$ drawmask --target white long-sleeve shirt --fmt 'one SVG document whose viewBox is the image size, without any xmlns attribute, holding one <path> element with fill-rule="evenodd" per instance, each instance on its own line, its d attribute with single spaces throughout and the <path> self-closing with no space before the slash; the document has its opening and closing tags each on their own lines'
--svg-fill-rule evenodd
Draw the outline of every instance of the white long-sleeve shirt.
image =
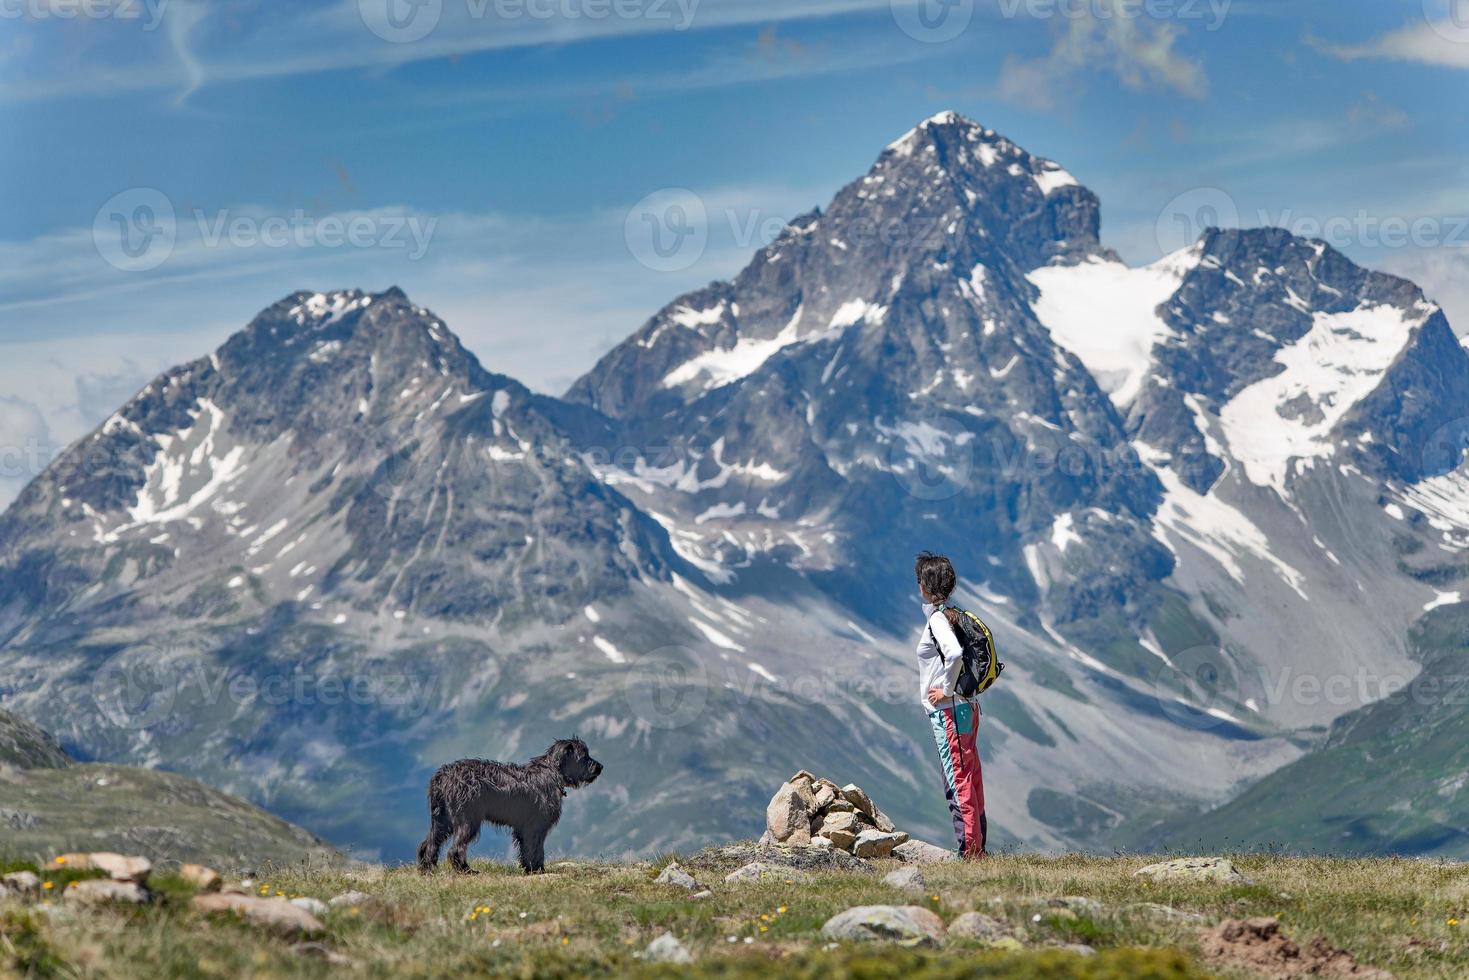
<svg viewBox="0 0 1469 980">
<path fill-rule="evenodd" d="M 925 622 L 917 647 L 919 674 L 919 697 L 925 711 L 932 711 L 960 703 L 963 699 L 956 696 L 954 688 L 962 663 L 962 646 L 951 625 L 938 607 L 932 604 L 924 604 Z M 935 687 L 942 688 L 947 698 L 936 706 L 928 702 L 927 691 Z"/>
</svg>

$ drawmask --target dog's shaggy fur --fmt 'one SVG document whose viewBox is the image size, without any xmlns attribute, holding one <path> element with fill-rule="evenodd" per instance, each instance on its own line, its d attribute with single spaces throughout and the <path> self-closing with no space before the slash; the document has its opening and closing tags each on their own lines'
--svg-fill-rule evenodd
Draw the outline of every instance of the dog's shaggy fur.
<svg viewBox="0 0 1469 980">
<path fill-rule="evenodd" d="M 523 765 L 468 758 L 447 764 L 436 771 L 427 789 L 431 826 L 417 853 L 419 870 L 429 874 L 437 866 L 440 849 L 452 834 L 453 842 L 448 851 L 449 864 L 459 873 L 473 873 L 466 860 L 467 849 L 477 838 L 484 822 L 511 829 L 521 865 L 527 874 L 544 871 L 544 840 L 560 818 L 565 789 L 588 785 L 602 773 L 603 765 L 591 757 L 586 745 L 578 738 L 558 740 L 542 755 Z"/>
</svg>

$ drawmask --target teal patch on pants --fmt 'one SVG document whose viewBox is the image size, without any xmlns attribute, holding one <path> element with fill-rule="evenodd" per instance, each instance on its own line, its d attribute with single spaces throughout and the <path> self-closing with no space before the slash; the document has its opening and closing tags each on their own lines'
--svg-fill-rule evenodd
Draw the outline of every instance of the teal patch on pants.
<svg viewBox="0 0 1469 980">
<path fill-rule="evenodd" d="M 953 711 L 956 734 L 963 735 L 970 734 L 974 729 L 974 710 L 972 705 L 962 701 L 954 707 Z"/>
</svg>

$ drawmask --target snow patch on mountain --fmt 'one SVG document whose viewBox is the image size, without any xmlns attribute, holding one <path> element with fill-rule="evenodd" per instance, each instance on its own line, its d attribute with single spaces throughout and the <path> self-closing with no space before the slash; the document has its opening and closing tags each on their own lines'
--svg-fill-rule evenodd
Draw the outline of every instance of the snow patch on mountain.
<svg viewBox="0 0 1469 980">
<path fill-rule="evenodd" d="M 1041 292 L 1032 309 L 1055 341 L 1080 359 L 1119 408 L 1127 406 L 1136 397 L 1150 368 L 1152 347 L 1173 333 L 1156 310 L 1178 291 L 1185 274 L 1198 262 L 1200 248 L 1196 245 L 1170 255 L 1147 267 L 1131 268 L 1118 261 L 1095 257 L 1076 265 L 1052 265 L 1033 270 L 1027 277 Z"/>
<path fill-rule="evenodd" d="M 1282 497 L 1287 495 L 1286 480 L 1293 461 L 1330 456 L 1336 448 L 1330 440 L 1331 431 L 1352 406 L 1371 392 L 1429 314 L 1410 315 L 1397 306 L 1365 304 L 1349 312 L 1313 314 L 1313 327 L 1300 339 L 1278 350 L 1274 359 L 1284 369 L 1242 390 L 1223 407 L 1220 416 L 1231 453 L 1243 466 L 1246 477 L 1257 486 L 1273 487 Z"/>
<path fill-rule="evenodd" d="M 194 424 L 174 435 L 160 434 L 154 437 L 160 450 L 145 472 L 145 482 L 129 512 L 132 524 L 118 529 L 118 533 L 139 525 L 167 523 L 185 518 L 213 497 L 217 491 L 243 473 L 244 448 L 237 446 L 225 449 L 225 413 L 208 399 L 201 399 L 197 411 L 190 411 Z"/>
<path fill-rule="evenodd" d="M 1145 444 L 1135 443 L 1135 447 L 1143 460 L 1151 464 L 1164 489 L 1164 497 L 1155 516 L 1155 537 L 1183 561 L 1176 544 L 1185 542 L 1195 547 L 1218 563 L 1234 580 L 1244 585 L 1246 578 L 1238 557 L 1248 554 L 1271 566 L 1285 583 L 1303 599 L 1309 598 L 1303 588 L 1305 579 L 1302 573 L 1276 555 L 1266 534 L 1243 513 L 1222 500 L 1217 493 L 1201 494 L 1186 485 L 1172 469 L 1160 464 L 1163 455 Z"/>
<path fill-rule="evenodd" d="M 826 339 L 834 333 L 861 322 L 880 322 L 886 313 L 886 308 L 861 299 L 844 302 L 832 317 L 825 331 L 803 337 L 799 333 L 804 309 L 799 307 L 785 326 L 775 336 L 768 338 L 740 337 L 731 347 L 711 349 L 695 356 L 672 370 L 662 380 L 662 387 L 674 388 L 702 380 L 701 391 L 708 391 L 736 382 L 752 374 L 774 355 L 785 348 L 796 344 Z M 722 303 L 713 310 L 700 314 L 688 313 L 689 322 L 718 322 L 697 318 L 717 312 L 721 317 L 724 307 Z M 675 313 L 675 319 L 684 314 Z"/>
</svg>

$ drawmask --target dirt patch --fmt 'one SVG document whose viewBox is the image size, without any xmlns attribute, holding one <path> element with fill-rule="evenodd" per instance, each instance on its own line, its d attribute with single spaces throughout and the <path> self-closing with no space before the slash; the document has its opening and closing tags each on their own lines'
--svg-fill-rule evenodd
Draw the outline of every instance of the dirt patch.
<svg viewBox="0 0 1469 980">
<path fill-rule="evenodd" d="M 1204 958 L 1217 964 L 1238 968 L 1275 980 L 1302 980 L 1315 977 L 1335 978 L 1348 977 L 1363 980 L 1392 980 L 1392 974 L 1376 968 L 1359 964 L 1349 952 L 1332 946 L 1319 935 L 1303 948 L 1284 934 L 1277 919 L 1268 916 L 1244 920 L 1227 920 L 1202 934 L 1201 945 Z"/>
</svg>

